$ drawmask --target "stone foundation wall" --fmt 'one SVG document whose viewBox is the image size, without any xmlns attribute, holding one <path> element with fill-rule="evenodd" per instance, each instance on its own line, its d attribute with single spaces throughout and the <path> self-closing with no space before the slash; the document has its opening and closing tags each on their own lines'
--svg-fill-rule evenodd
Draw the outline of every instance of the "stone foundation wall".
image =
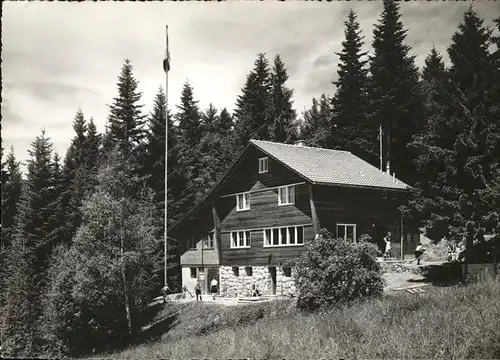
<svg viewBox="0 0 500 360">
<path fill-rule="evenodd" d="M 221 295 L 228 297 L 247 297 L 251 296 L 252 289 L 252 285 L 255 284 L 262 295 L 272 295 L 272 283 L 270 269 L 266 266 L 252 266 L 252 274 L 248 275 L 245 266 L 239 266 L 239 276 L 234 275 L 233 266 L 220 266 L 221 291 Z M 276 267 L 276 295 L 292 296 L 295 295 L 296 289 L 293 277 L 287 277 L 279 267 Z"/>
</svg>

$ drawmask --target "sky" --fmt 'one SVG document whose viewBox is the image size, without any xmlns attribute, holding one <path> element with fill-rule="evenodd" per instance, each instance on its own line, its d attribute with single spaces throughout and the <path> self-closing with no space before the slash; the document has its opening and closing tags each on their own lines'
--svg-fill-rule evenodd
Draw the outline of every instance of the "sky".
<svg viewBox="0 0 500 360">
<path fill-rule="evenodd" d="M 350 8 L 356 11 L 365 40 L 365 50 L 370 52 L 374 25 L 378 21 L 382 7 L 382 1 L 332 2 L 275 1 L 178 2 L 15 2 L 3 2 L 2 35 L 2 147 L 7 151 L 13 144 L 17 160 L 27 161 L 29 146 L 44 128 L 54 144 L 55 150 L 63 157 L 73 135 L 72 122 L 78 108 L 82 109 L 87 119 L 93 117 L 99 131 L 104 131 L 110 105 L 117 94 L 116 82 L 125 58 L 131 59 L 146 113 L 151 111 L 154 97 L 160 86 L 166 87 L 162 64 L 165 48 L 165 24 L 169 26 L 171 65 L 168 82 L 168 99 L 170 109 L 178 105 L 183 84 L 187 81 L 194 87 L 194 95 L 203 110 L 212 102 L 217 108 L 232 108 L 258 53 L 264 52 L 271 61 L 279 52 L 289 71 L 288 86 L 294 89 L 294 105 L 299 114 L 309 106 L 313 97 L 334 93 L 333 81 L 337 74 L 338 56 L 344 36 L 344 22 Z M 446 49 L 470 1 L 413 1 L 401 3 L 402 20 L 408 32 L 406 43 L 412 47 L 411 52 L 420 68 L 433 45 L 448 63 Z M 500 13 L 500 2 L 479 0 L 474 2 L 475 9 L 489 26 Z"/>
</svg>

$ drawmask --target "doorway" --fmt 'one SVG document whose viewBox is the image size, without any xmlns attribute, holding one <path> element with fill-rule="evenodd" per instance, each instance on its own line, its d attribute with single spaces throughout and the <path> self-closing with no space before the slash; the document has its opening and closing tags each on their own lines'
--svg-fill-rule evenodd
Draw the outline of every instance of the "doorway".
<svg viewBox="0 0 500 360">
<path fill-rule="evenodd" d="M 268 268 L 269 270 L 271 283 L 271 287 L 272 295 L 276 295 L 276 284 L 277 280 L 276 279 L 276 267 L 274 266 L 272 266 Z"/>
<path fill-rule="evenodd" d="M 385 247 L 386 245 L 384 239 L 386 236 L 389 230 L 388 226 L 378 225 L 375 228 L 375 237 L 373 240 L 376 245 L 377 245 L 378 249 L 378 256 L 383 256 L 383 255 L 385 251 Z"/>
<path fill-rule="evenodd" d="M 218 284 L 217 287 L 217 294 L 220 294 L 220 290 L 221 286 L 219 276 L 219 269 L 217 268 L 209 268 L 207 272 L 206 291 L 207 294 L 210 294 L 211 289 L 211 282 L 214 278 L 216 279 Z"/>
</svg>

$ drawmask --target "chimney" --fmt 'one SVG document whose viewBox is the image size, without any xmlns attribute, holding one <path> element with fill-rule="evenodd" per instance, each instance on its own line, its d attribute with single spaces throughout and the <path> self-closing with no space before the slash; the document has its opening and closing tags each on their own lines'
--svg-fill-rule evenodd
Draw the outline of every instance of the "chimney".
<svg viewBox="0 0 500 360">
<path fill-rule="evenodd" d="M 295 147 L 296 146 L 300 146 L 300 147 L 304 146 L 304 141 L 302 140 L 298 140 L 294 142 Z"/>
</svg>

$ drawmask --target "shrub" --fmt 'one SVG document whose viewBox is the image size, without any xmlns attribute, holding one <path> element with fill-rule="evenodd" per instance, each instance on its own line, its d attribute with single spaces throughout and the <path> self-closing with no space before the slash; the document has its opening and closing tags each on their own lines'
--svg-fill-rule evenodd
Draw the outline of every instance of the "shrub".
<svg viewBox="0 0 500 360">
<path fill-rule="evenodd" d="M 377 246 L 364 241 L 354 242 L 342 239 L 333 239 L 327 231 L 323 230 L 317 238 L 307 243 L 305 253 L 294 262 L 295 271 L 294 276 L 299 295 L 297 304 L 300 309 L 313 310 L 339 303 L 346 303 L 379 295 L 383 292 L 383 281 L 379 264 L 376 260 Z"/>
</svg>

